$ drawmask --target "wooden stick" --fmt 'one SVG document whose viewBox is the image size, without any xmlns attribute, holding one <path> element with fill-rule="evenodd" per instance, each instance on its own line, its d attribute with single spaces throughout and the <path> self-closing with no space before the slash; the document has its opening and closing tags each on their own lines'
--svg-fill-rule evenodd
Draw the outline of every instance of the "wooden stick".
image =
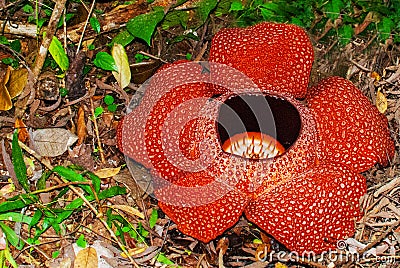
<svg viewBox="0 0 400 268">
<path fill-rule="evenodd" d="M 54 8 L 47 28 L 46 35 L 41 44 L 39 50 L 33 69 L 33 73 L 36 78 L 38 77 L 41 71 L 45 61 L 49 47 L 52 41 L 54 35 L 56 31 L 58 23 L 65 7 L 66 0 L 58 0 Z"/>
</svg>

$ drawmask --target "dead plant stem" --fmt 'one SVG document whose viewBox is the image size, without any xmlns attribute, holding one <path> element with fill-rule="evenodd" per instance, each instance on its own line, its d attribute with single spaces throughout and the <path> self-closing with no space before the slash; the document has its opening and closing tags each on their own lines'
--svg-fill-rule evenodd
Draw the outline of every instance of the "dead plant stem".
<svg viewBox="0 0 400 268">
<path fill-rule="evenodd" d="M 105 158 L 104 153 L 101 142 L 99 135 L 99 132 L 96 118 L 94 110 L 94 106 L 93 101 L 94 100 L 90 99 L 91 109 L 91 111 L 93 119 L 94 127 L 97 141 L 98 145 L 98 149 L 100 156 L 101 160 L 103 164 L 107 162 L 106 161 Z"/>
</svg>

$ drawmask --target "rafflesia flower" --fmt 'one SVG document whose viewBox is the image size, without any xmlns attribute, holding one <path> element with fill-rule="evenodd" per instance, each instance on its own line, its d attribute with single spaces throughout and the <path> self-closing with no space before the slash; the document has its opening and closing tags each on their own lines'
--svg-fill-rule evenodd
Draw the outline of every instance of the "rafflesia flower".
<svg viewBox="0 0 400 268">
<path fill-rule="evenodd" d="M 205 242 L 212 240 L 236 223 L 243 213 L 249 220 L 281 242 L 290 250 L 299 252 L 310 251 L 318 252 L 335 248 L 337 242 L 353 234 L 355 222 L 360 216 L 359 198 L 366 192 L 365 178 L 359 173 L 367 170 L 377 163 L 387 165 L 394 152 L 394 144 L 390 137 L 387 120 L 351 82 L 339 77 L 333 77 L 323 80 L 316 87 L 308 88 L 309 76 L 313 61 L 313 48 L 304 30 L 294 25 L 269 23 L 263 23 L 247 28 L 223 29 L 215 35 L 211 48 L 209 62 L 179 62 L 165 66 L 145 85 L 146 91 L 139 105 L 121 121 L 118 130 L 118 145 L 123 153 L 151 170 L 154 180 L 155 195 L 161 208 L 177 225 L 182 232 Z"/>
</svg>

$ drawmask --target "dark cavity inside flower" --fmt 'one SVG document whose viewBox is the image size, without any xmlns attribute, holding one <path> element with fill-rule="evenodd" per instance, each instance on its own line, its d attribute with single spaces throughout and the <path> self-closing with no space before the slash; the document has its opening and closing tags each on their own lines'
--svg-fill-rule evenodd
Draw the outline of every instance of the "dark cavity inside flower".
<svg viewBox="0 0 400 268">
<path fill-rule="evenodd" d="M 253 159 L 264 159 L 274 157 L 282 154 L 294 144 L 299 135 L 301 127 L 301 119 L 298 111 L 290 102 L 281 97 L 270 95 L 234 95 L 226 100 L 219 110 L 218 123 L 218 132 L 222 148 L 225 152 Z"/>
</svg>

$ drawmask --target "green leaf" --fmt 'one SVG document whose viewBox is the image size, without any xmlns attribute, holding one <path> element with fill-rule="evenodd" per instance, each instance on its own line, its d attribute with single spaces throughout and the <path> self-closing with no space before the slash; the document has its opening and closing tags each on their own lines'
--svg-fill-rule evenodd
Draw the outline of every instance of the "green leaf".
<svg viewBox="0 0 400 268">
<path fill-rule="evenodd" d="M 96 118 L 101 115 L 104 111 L 104 109 L 100 106 L 98 107 L 96 107 L 94 111 L 94 115 Z"/>
<path fill-rule="evenodd" d="M 43 10 L 46 15 L 46 16 L 50 17 L 52 14 L 53 9 L 50 9 L 49 7 L 47 8 L 46 8 Z"/>
<path fill-rule="evenodd" d="M 140 235 L 144 238 L 148 237 L 149 233 L 150 232 L 146 230 L 143 226 L 141 222 L 139 222 L 138 227 L 138 231 Z"/>
<path fill-rule="evenodd" d="M 55 250 L 57 251 L 52 252 L 52 258 L 55 259 L 60 255 L 60 251 L 59 250 Z"/>
<path fill-rule="evenodd" d="M 163 264 L 172 265 L 175 263 L 173 262 L 166 257 L 165 254 L 166 253 L 159 253 L 157 256 L 157 261 Z"/>
<path fill-rule="evenodd" d="M 9 240 L 10 244 L 17 248 L 19 250 L 21 250 L 22 249 L 24 245 L 23 241 L 19 239 L 18 235 L 15 233 L 13 229 L 1 222 L 0 223 L 0 227 L 6 236 L 8 242 Z"/>
<path fill-rule="evenodd" d="M 165 17 L 162 23 L 162 28 L 165 30 L 175 26 L 181 25 L 182 27 L 186 29 L 187 28 L 187 24 L 189 17 L 189 13 L 183 10 L 173 10 L 175 11 L 168 12 Z"/>
<path fill-rule="evenodd" d="M 0 44 L 7 45 L 11 44 L 10 43 L 6 37 L 4 36 L 0 36 Z"/>
<path fill-rule="evenodd" d="M 30 4 L 25 4 L 27 5 L 24 5 L 22 9 L 24 12 L 29 14 L 33 13 L 34 9 L 33 8 Z"/>
<path fill-rule="evenodd" d="M 378 25 L 378 29 L 380 38 L 384 41 L 389 38 L 392 30 L 395 24 L 394 23 L 390 18 L 384 17 L 380 23 Z"/>
<path fill-rule="evenodd" d="M 41 210 L 36 210 L 33 216 L 29 225 L 29 227 L 33 227 L 37 225 L 37 224 L 40 220 L 42 218 L 43 214 Z"/>
<path fill-rule="evenodd" d="M 20 209 L 28 206 L 29 205 L 38 201 L 38 199 L 36 196 L 28 194 L 21 194 L 19 195 L 1 203 L 0 204 L 0 213 L 3 213 L 9 211 Z"/>
<path fill-rule="evenodd" d="M 344 25 L 343 27 L 339 28 L 339 34 L 340 38 L 339 43 L 344 46 L 350 43 L 353 36 L 354 31 L 351 25 Z"/>
<path fill-rule="evenodd" d="M 68 89 L 64 88 L 60 88 L 60 96 L 63 97 L 67 96 L 69 92 Z"/>
<path fill-rule="evenodd" d="M 56 35 L 55 37 L 54 35 L 51 43 L 49 47 L 49 51 L 55 61 L 64 73 L 68 68 L 69 66 L 69 61 L 68 57 L 65 52 L 62 43 L 57 39 Z"/>
<path fill-rule="evenodd" d="M 229 12 L 234 11 L 240 11 L 244 9 L 241 1 L 236 0 L 234 1 L 233 1 L 229 10 Z"/>
<path fill-rule="evenodd" d="M 83 200 L 81 198 L 77 198 L 67 205 L 63 211 L 63 212 L 60 213 L 56 219 L 57 220 L 52 223 L 52 225 L 54 229 L 54 224 L 57 226 L 66 219 L 73 213 L 75 209 L 81 208 L 83 204 Z"/>
<path fill-rule="evenodd" d="M 208 17 L 210 13 L 217 5 L 218 1 L 216 0 L 203 0 L 199 2 L 198 5 L 197 13 L 201 21 L 202 19 L 203 23 Z"/>
<path fill-rule="evenodd" d="M 79 174 L 72 170 L 68 168 L 61 166 L 57 166 L 53 168 L 53 172 L 55 172 L 65 179 L 72 182 L 87 182 L 88 180 L 84 178 L 81 174 Z M 87 193 L 91 195 L 93 195 L 93 193 L 90 187 L 91 186 L 84 184 L 86 185 L 79 185 L 79 187 L 83 189 Z"/>
<path fill-rule="evenodd" d="M 86 248 L 87 244 L 87 240 L 86 242 L 85 238 L 83 234 L 81 234 L 76 242 L 78 246 L 82 248 Z"/>
<path fill-rule="evenodd" d="M 36 188 L 37 190 L 41 190 L 46 188 L 46 181 L 49 177 L 51 175 L 51 171 L 45 171 L 38 180 L 36 184 Z"/>
<path fill-rule="evenodd" d="M 7 57 L 8 58 L 3 58 L 2 60 L 2 64 L 3 63 L 7 65 L 9 65 L 13 63 L 14 59 Z"/>
<path fill-rule="evenodd" d="M 128 226 L 124 226 L 122 229 L 123 232 L 125 233 L 130 231 L 132 229 Z"/>
<path fill-rule="evenodd" d="M 111 43 L 112 46 L 114 43 L 118 43 L 125 47 L 125 46 L 129 44 L 133 41 L 135 37 L 126 30 L 122 31 L 121 31 L 118 35 L 114 37 Z"/>
<path fill-rule="evenodd" d="M 104 96 L 104 103 L 108 105 L 109 105 L 113 104 L 115 100 L 113 96 L 109 95 L 105 95 L 107 96 Z"/>
<path fill-rule="evenodd" d="M 99 194 L 101 185 L 101 181 L 99 177 L 96 175 L 90 172 L 88 174 L 89 177 L 92 181 L 93 186 L 95 190 L 96 194 Z"/>
<path fill-rule="evenodd" d="M 70 13 L 67 13 L 65 16 L 65 22 L 67 22 L 74 17 L 74 14 Z M 63 25 L 64 21 L 64 15 L 62 15 L 58 23 L 57 28 L 59 28 Z"/>
<path fill-rule="evenodd" d="M 43 27 L 41 26 L 45 25 L 43 24 L 49 20 L 46 18 L 39 18 L 37 21 L 37 26 L 39 29 Z"/>
<path fill-rule="evenodd" d="M 119 195 L 120 195 L 126 194 L 126 188 L 118 186 L 114 186 L 107 189 L 106 189 L 99 193 L 98 198 L 101 200 L 112 197 Z"/>
<path fill-rule="evenodd" d="M 98 34 L 99 34 L 101 30 L 101 26 L 99 20 L 95 17 L 92 16 L 89 21 L 90 21 L 90 24 L 94 31 Z"/>
<path fill-rule="evenodd" d="M 151 38 L 153 34 L 158 23 L 162 21 L 164 17 L 164 12 L 163 8 L 158 8 L 153 11 L 147 14 L 142 14 L 135 17 L 128 22 L 126 26 L 129 33 L 135 37 L 139 38 L 143 40 L 150 46 Z"/>
<path fill-rule="evenodd" d="M 108 111 L 114 113 L 116 111 L 117 107 L 117 105 L 115 104 L 111 104 L 107 106 Z"/>
<path fill-rule="evenodd" d="M 20 40 L 17 39 L 15 40 L 10 43 L 10 47 L 15 51 L 17 52 L 21 52 L 21 44 Z"/>
<path fill-rule="evenodd" d="M 327 4 L 325 8 L 326 16 L 332 20 L 336 20 L 339 16 L 341 11 L 344 7 L 345 6 L 342 0 L 330 0 Z"/>
<path fill-rule="evenodd" d="M 6 221 L 11 221 L 24 223 L 29 224 L 31 223 L 32 218 L 23 214 L 14 212 L 7 212 L 9 213 L 0 214 L 0 222 L 1 220 Z"/>
<path fill-rule="evenodd" d="M 104 70 L 111 71 L 118 71 L 118 69 L 115 63 L 114 59 L 111 55 L 106 52 L 98 52 L 93 62 L 96 66 Z"/>
<path fill-rule="evenodd" d="M 149 219 L 149 224 L 150 228 L 153 228 L 155 225 L 157 221 L 158 217 L 158 211 L 155 209 L 153 209 L 151 215 Z"/>
<path fill-rule="evenodd" d="M 23 188 L 26 192 L 30 192 L 29 185 L 27 177 L 27 171 L 25 163 L 23 157 L 22 151 L 18 143 L 18 131 L 16 130 L 13 135 L 12 144 L 12 161 L 14 168 L 15 173 L 19 183 Z"/>
<path fill-rule="evenodd" d="M 266 8 L 260 8 L 261 13 L 264 19 L 265 20 L 269 21 L 270 19 L 271 21 L 274 16 L 274 12 Z"/>
<path fill-rule="evenodd" d="M 139 63 L 144 61 L 142 60 L 149 59 L 149 57 L 144 55 L 140 53 L 136 53 L 138 54 L 135 54 L 135 63 Z"/>
<path fill-rule="evenodd" d="M 11 264 L 13 268 L 18 268 L 18 264 L 17 264 L 9 250 L 9 249 L 8 245 L 7 245 L 5 250 L 3 250 L 5 259 Z M 4 267 L 2 266 L 1 266 L 2 268 Z M 1 259 L 1 254 L 0 257 Z"/>
</svg>

